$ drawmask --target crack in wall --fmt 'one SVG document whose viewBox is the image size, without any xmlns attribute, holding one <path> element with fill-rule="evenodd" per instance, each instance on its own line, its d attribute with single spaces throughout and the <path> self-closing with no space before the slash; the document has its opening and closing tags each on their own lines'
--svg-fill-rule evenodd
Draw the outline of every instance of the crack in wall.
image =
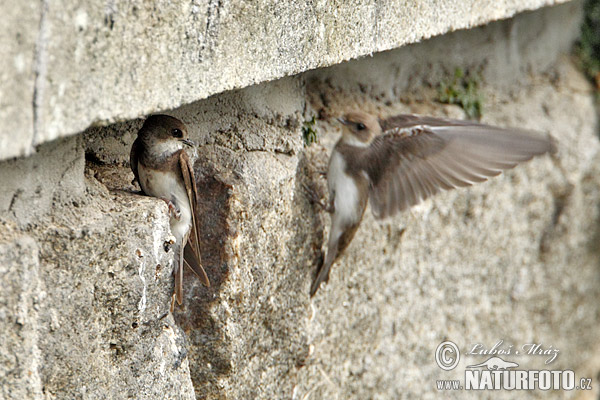
<svg viewBox="0 0 600 400">
<path fill-rule="evenodd" d="M 49 6 L 48 0 L 41 0 L 42 6 L 39 29 L 36 44 L 34 66 L 34 74 L 35 74 L 32 106 L 33 108 L 33 136 L 31 142 L 31 150 L 35 152 L 35 147 L 39 141 L 39 133 L 41 126 L 41 111 L 45 87 L 47 72 L 47 55 L 48 33 L 48 28 L 47 17 Z"/>
<path fill-rule="evenodd" d="M 207 9 L 207 18 L 203 40 L 201 44 L 200 50 L 198 56 L 198 61 L 201 62 L 204 60 L 204 55 L 206 48 L 210 51 L 214 48 L 216 38 L 218 34 L 218 27 L 220 19 L 222 3 L 221 0 L 210 0 Z"/>
</svg>

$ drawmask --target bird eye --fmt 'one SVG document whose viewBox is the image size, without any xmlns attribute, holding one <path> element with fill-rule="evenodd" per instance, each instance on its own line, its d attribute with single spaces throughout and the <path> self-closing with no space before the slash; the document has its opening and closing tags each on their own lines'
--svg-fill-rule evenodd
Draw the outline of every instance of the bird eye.
<svg viewBox="0 0 600 400">
<path fill-rule="evenodd" d="M 173 137 L 180 138 L 184 137 L 183 136 L 183 132 L 179 129 L 176 128 L 171 131 Z"/>
<path fill-rule="evenodd" d="M 364 124 L 362 123 L 357 123 L 357 125 L 356 126 L 359 131 L 362 130 L 364 130 L 366 128 Z"/>
</svg>

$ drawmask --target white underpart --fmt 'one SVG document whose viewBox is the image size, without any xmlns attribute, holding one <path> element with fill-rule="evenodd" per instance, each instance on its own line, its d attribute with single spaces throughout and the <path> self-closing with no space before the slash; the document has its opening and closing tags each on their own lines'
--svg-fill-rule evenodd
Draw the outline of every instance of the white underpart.
<svg viewBox="0 0 600 400">
<path fill-rule="evenodd" d="M 161 155 L 170 155 L 184 148 L 184 143 L 179 140 L 163 140 L 161 141 L 156 141 L 149 150 L 154 154 Z"/>
<path fill-rule="evenodd" d="M 192 219 L 190 203 L 183 182 L 182 178 L 176 179 L 172 172 L 162 172 L 145 168 L 139 163 L 138 170 L 140 184 L 145 193 L 152 196 L 170 200 L 177 208 L 181 213 L 181 218 L 178 220 L 171 216 L 170 223 L 171 231 L 179 243 L 189 230 L 191 226 Z"/>
<path fill-rule="evenodd" d="M 346 164 L 341 154 L 334 150 L 331 156 L 328 173 L 328 185 L 330 198 L 333 198 L 335 210 L 333 214 L 332 229 L 330 235 L 332 239 L 337 240 L 347 225 L 356 221 L 361 217 L 358 215 L 359 207 L 359 198 L 358 189 L 354 180 L 345 172 Z"/>
<path fill-rule="evenodd" d="M 343 135 L 343 142 L 349 145 L 351 145 L 357 147 L 365 148 L 370 146 L 370 143 L 366 143 L 361 141 L 355 136 L 349 133 L 344 132 Z"/>
</svg>

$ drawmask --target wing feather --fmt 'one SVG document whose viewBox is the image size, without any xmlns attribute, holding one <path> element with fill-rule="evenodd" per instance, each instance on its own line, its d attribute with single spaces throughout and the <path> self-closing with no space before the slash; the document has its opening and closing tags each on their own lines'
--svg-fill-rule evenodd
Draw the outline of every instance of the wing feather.
<svg viewBox="0 0 600 400">
<path fill-rule="evenodd" d="M 408 202 L 410 206 L 417 204 L 420 200 L 420 189 L 414 181 L 413 176 L 414 167 L 413 169 L 410 163 L 405 163 L 405 167 L 403 173 L 405 179 L 401 180 L 407 182 L 408 190 Z"/>
<path fill-rule="evenodd" d="M 387 217 L 412 206 L 442 190 L 450 190 L 457 187 L 464 187 L 483 181 L 534 157 L 555 150 L 550 138 L 540 136 L 528 131 L 517 129 L 505 129 L 469 121 L 461 121 L 412 115 L 399 115 L 380 122 L 384 133 L 375 138 L 361 159 L 361 169 L 367 173 L 370 181 L 369 196 L 374 214 L 378 218 Z"/>
<path fill-rule="evenodd" d="M 196 274 L 205 286 L 210 286 L 210 282 L 204 269 L 201 264 L 199 244 L 198 213 L 198 195 L 196 183 L 192 165 L 186 152 L 181 149 L 179 158 L 181 171 L 191 207 L 192 215 L 192 226 L 188 235 L 188 240 L 184 250 L 184 256 L 185 264 L 189 266 Z"/>
</svg>

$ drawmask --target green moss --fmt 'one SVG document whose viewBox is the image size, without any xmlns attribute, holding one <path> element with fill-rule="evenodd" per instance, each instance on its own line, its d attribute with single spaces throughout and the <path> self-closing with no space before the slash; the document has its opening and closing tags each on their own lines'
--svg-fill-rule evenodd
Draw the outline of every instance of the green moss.
<svg viewBox="0 0 600 400">
<path fill-rule="evenodd" d="M 469 119 L 480 119 L 482 114 L 483 106 L 483 96 L 479 90 L 479 76 L 466 73 L 460 68 L 456 68 L 453 78 L 443 81 L 438 88 L 438 101 L 449 104 L 456 104 L 463 108 Z"/>
<path fill-rule="evenodd" d="M 589 78 L 596 83 L 596 87 L 600 92 L 600 0 L 587 0 L 584 5 L 584 19 L 581 30 L 581 36 L 575 48 L 575 52 L 579 59 L 581 67 Z"/>
<path fill-rule="evenodd" d="M 302 132 L 304 140 L 304 146 L 307 147 L 314 143 L 318 143 L 318 139 L 316 127 L 316 118 L 314 115 L 310 120 L 304 121 L 302 128 Z"/>
</svg>

